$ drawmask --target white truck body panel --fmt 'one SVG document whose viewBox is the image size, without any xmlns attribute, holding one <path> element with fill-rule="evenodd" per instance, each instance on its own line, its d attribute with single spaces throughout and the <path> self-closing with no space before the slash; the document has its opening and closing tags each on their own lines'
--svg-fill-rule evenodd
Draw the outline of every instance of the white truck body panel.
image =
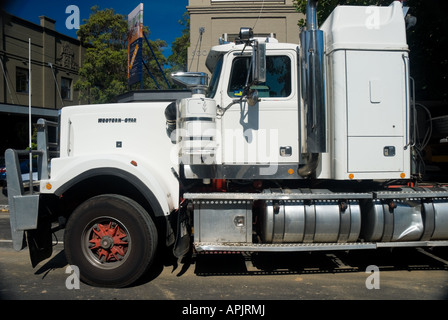
<svg viewBox="0 0 448 320">
<path fill-rule="evenodd" d="M 407 50 L 408 46 L 406 40 L 406 31 L 402 4 L 398 1 L 394 1 L 389 7 L 367 6 L 337 6 L 323 24 L 320 29 L 324 31 L 326 36 L 326 52 L 329 53 L 340 49 L 344 50 L 348 49 L 357 50 Z"/>
<path fill-rule="evenodd" d="M 322 166 L 331 172 L 330 178 L 339 180 L 356 179 L 373 179 L 377 180 L 410 178 L 410 135 L 408 126 L 410 111 L 409 76 L 409 63 L 403 14 L 401 4 L 397 1 L 388 7 L 364 7 L 338 6 L 321 27 L 326 36 L 327 76 L 327 95 L 329 134 L 330 155 Z"/>
<path fill-rule="evenodd" d="M 114 168 L 123 170 L 141 180 L 154 194 L 166 215 L 178 207 L 179 187 L 178 181 L 172 172 L 172 168 L 178 173 L 177 148 L 171 141 L 166 132 L 164 111 L 168 103 L 130 103 L 124 104 L 94 105 L 62 108 L 61 117 L 60 157 L 52 159 L 51 166 L 51 180 L 41 180 L 41 187 L 42 193 L 52 193 L 66 183 L 86 171 L 102 168 Z M 52 185 L 51 191 L 46 189 L 47 182 Z"/>
</svg>

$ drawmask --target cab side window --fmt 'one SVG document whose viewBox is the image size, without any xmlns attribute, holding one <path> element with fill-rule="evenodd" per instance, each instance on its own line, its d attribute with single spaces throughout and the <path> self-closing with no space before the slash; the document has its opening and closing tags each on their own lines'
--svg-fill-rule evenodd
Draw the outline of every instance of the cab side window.
<svg viewBox="0 0 448 320">
<path fill-rule="evenodd" d="M 292 89 L 291 82 L 291 59 L 286 56 L 267 56 L 266 61 L 267 72 L 266 75 L 266 82 L 258 84 L 256 88 L 259 92 L 260 97 L 271 97 L 275 98 L 284 97 L 288 97 L 291 93 Z M 238 57 L 233 60 L 232 70 L 228 90 L 228 95 L 233 98 L 241 97 L 246 83 L 250 83 L 252 79 L 251 72 L 249 72 L 250 64 L 250 57 Z"/>
</svg>

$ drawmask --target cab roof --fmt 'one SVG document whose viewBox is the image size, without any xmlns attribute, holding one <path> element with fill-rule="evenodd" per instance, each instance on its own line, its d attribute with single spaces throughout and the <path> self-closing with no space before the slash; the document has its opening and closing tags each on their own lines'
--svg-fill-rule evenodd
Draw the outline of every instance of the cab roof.
<svg viewBox="0 0 448 320">
<path fill-rule="evenodd" d="M 220 57 L 229 52 L 234 51 L 241 51 L 243 50 L 248 53 L 251 52 L 252 48 L 251 46 L 246 46 L 242 43 L 236 43 L 232 42 L 215 46 L 211 48 L 206 60 L 206 67 L 213 73 L 215 67 Z M 299 46 L 298 44 L 284 43 L 279 43 L 277 39 L 273 38 L 254 38 L 261 42 L 266 43 L 266 51 L 288 49 L 296 50 Z"/>
</svg>

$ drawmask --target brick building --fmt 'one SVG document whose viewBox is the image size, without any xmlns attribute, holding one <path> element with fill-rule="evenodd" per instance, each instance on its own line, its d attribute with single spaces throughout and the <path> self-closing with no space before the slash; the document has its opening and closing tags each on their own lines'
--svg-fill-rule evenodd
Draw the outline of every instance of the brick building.
<svg viewBox="0 0 448 320">
<path fill-rule="evenodd" d="M 73 87 L 78 78 L 78 71 L 83 59 L 85 48 L 81 46 L 80 41 L 55 31 L 55 20 L 41 15 L 39 25 L 9 14 L 0 10 L 0 148 L 0 158 L 3 157 L 5 149 L 10 147 L 22 149 L 28 145 L 28 127 L 29 83 L 29 39 L 31 39 L 31 99 L 33 122 L 34 124 L 38 118 L 57 119 L 58 111 L 61 107 L 65 106 L 81 104 L 78 93 Z"/>
</svg>

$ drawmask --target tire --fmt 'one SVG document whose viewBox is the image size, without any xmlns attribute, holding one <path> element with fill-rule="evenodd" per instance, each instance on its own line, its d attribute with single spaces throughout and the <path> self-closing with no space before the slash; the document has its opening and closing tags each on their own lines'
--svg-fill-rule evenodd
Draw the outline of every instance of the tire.
<svg viewBox="0 0 448 320">
<path fill-rule="evenodd" d="M 70 217 L 67 224 L 64 237 L 65 251 L 68 263 L 79 268 L 81 281 L 91 285 L 105 287 L 126 287 L 138 280 L 147 270 L 154 260 L 158 236 L 156 226 L 147 212 L 136 202 L 124 196 L 110 194 L 93 197 L 81 204 Z"/>
</svg>

